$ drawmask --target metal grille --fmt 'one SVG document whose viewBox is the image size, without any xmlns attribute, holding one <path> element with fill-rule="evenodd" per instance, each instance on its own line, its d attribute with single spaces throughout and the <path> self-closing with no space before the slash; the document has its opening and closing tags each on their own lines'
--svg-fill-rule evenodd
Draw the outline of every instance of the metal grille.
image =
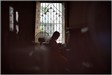
<svg viewBox="0 0 112 75">
<path fill-rule="evenodd" d="M 61 3 L 40 3 L 40 30 L 41 32 L 45 32 L 49 33 L 50 37 L 52 36 L 55 31 L 59 31 L 60 32 L 60 36 L 57 41 L 59 43 L 64 43 L 64 34 L 63 36 L 64 32 L 64 29 L 63 31 L 64 27 L 63 25 L 64 25 L 63 21 L 64 21 L 63 6 L 63 4 Z"/>
</svg>

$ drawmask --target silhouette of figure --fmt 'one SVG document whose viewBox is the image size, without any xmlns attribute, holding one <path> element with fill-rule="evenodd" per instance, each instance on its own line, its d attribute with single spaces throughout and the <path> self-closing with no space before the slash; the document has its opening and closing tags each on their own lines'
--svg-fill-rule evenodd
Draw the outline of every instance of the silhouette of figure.
<svg viewBox="0 0 112 75">
<path fill-rule="evenodd" d="M 52 73 L 56 73 L 58 68 L 57 65 L 57 60 L 56 55 L 57 57 L 57 51 L 59 50 L 58 45 L 59 44 L 55 41 L 59 38 L 60 34 L 60 33 L 56 31 L 55 31 L 52 36 L 49 42 L 50 50 L 50 72 Z"/>
<path fill-rule="evenodd" d="M 60 34 L 58 31 L 55 31 L 52 36 L 49 42 L 50 52 L 50 73 L 60 73 L 61 70 L 62 72 L 61 68 L 61 64 L 62 66 L 61 61 L 63 63 L 64 62 L 66 61 L 62 61 L 65 59 L 66 60 L 62 55 L 60 51 L 60 45 L 57 45 L 59 44 L 55 41 L 59 38 Z"/>
<path fill-rule="evenodd" d="M 60 33 L 56 31 L 55 31 L 52 36 L 49 42 L 50 47 L 54 48 L 58 48 L 58 43 L 56 41 L 60 35 Z"/>
</svg>

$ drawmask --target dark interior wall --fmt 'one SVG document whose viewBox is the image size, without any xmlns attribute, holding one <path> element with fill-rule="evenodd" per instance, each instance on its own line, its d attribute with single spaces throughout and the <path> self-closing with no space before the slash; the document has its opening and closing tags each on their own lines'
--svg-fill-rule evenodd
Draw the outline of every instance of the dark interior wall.
<svg viewBox="0 0 112 75">
<path fill-rule="evenodd" d="M 110 72 L 111 60 L 111 2 L 93 2 L 91 5 L 90 10 L 91 14 L 90 12 L 88 19 L 89 25 L 88 23 L 90 30 L 90 35 L 91 33 L 92 41 L 93 39 L 95 43 L 99 48 L 99 52 L 102 53 L 102 57 L 103 61 L 101 62 L 104 62 L 104 65 L 101 66 L 105 66 L 102 68 L 106 68 L 102 71 L 109 72 Z M 93 11 L 94 13 L 91 12 L 91 11 L 93 7 Z M 93 15 L 95 16 L 90 16 Z"/>
<path fill-rule="evenodd" d="M 69 20 L 68 18 L 69 25 L 68 25 L 70 29 L 70 42 L 71 56 L 72 66 L 75 66 L 71 69 L 76 73 L 110 73 L 110 69 L 111 59 L 110 60 L 111 54 L 110 38 L 111 18 L 111 3 L 109 2 L 104 1 L 96 2 L 79 2 L 76 1 L 72 2 L 68 2 L 68 8 L 69 12 L 68 16 Z M 88 63 L 93 64 L 93 67 L 87 68 L 81 65 L 83 61 L 87 61 Z M 88 27 L 88 31 L 86 33 L 82 33 L 80 29 L 84 27 Z"/>
<path fill-rule="evenodd" d="M 8 34 L 4 36 L 9 36 L 11 42 L 16 42 L 13 44 L 17 44 L 17 41 L 22 47 L 22 44 L 31 44 L 32 41 L 34 41 L 35 24 L 35 7 L 36 9 L 35 5 L 36 5 L 35 3 L 37 2 L 27 2 L 29 1 L 25 2 L 19 2 L 21 1 L 17 2 L 18 1 L 14 2 L 2 2 L 2 15 L 1 13 L 2 19 L 2 34 L 3 36 L 5 32 L 6 33 Z M 19 15 L 19 21 L 20 22 L 16 23 L 15 18 L 15 12 L 14 15 L 14 30 L 13 32 L 9 31 L 9 6 L 12 6 L 14 8 L 14 12 L 18 11 Z M 19 33 L 17 34 L 16 35 L 15 26 L 17 23 L 19 26 Z"/>
<path fill-rule="evenodd" d="M 110 2 L 104 2 L 106 1 L 102 2 L 67 2 L 68 4 L 67 20 L 68 22 L 67 23 L 70 28 L 70 37 L 69 48 L 71 49 L 70 53 L 70 57 L 71 61 L 70 63 L 72 68 L 71 71 L 71 73 L 110 73 L 110 14 L 111 16 L 110 10 L 111 12 L 110 6 Z M 23 2 L 25 1 L 19 2 L 5 2 L 5 1 L 0 4 L 2 4 L 1 6 L 2 30 L 2 51 L 1 49 L 2 55 L 2 73 L 8 73 L 21 72 L 22 68 L 20 68 L 25 66 L 26 66 L 26 62 L 33 62 L 28 60 L 30 59 L 25 59 L 26 53 L 23 52 L 31 49 L 30 46 L 33 45 L 32 42 L 32 40 L 34 40 L 35 12 L 35 2 Z M 10 32 L 9 29 L 9 6 L 13 6 L 15 10 L 19 12 L 19 32 L 17 35 L 14 30 L 14 32 Z M 89 30 L 85 33 L 81 33 L 81 28 L 86 26 Z M 83 62 L 88 62 L 86 63 L 92 64 L 92 67 L 87 67 L 83 66 Z M 19 67 L 19 70 L 16 69 L 18 69 Z"/>
<path fill-rule="evenodd" d="M 18 65 L 19 66 L 24 66 L 17 63 L 21 63 L 22 60 L 26 60 L 23 58 L 25 57 L 21 55 L 24 51 L 28 51 L 33 44 L 32 45 L 32 41 L 34 41 L 35 24 L 35 16 L 36 2 L 34 1 L 35 2 L 27 1 L 2 1 L 1 4 L 1 15 L 2 21 L 1 25 L 3 26 L 1 26 L 2 32 L 2 51 L 1 49 L 2 55 L 2 73 L 10 72 L 9 73 L 12 71 L 12 72 L 17 68 L 13 68 Z M 19 25 L 19 32 L 20 33 L 16 34 L 15 28 L 14 26 L 14 31 L 11 32 L 9 29 L 9 6 L 12 6 L 14 8 L 14 25 L 18 24 Z M 15 12 L 18 11 L 19 15 L 19 22 L 17 23 L 15 20 L 16 19 L 15 16 Z M 25 55 L 24 53 L 23 55 Z"/>
<path fill-rule="evenodd" d="M 35 12 L 36 6 L 36 2 L 18 2 L 16 7 L 18 11 L 19 13 L 20 11 L 19 25 L 20 23 L 20 30 L 21 38 L 24 40 L 21 40 L 27 43 L 25 44 L 29 43 L 30 44 L 33 40 L 34 42 L 34 36 L 35 32 L 34 34 L 35 30 L 35 16 L 36 10 Z"/>
<path fill-rule="evenodd" d="M 73 1 L 75 2 L 69 2 L 68 6 L 69 4 L 69 10 L 68 8 L 69 12 L 68 11 L 69 15 L 69 18 L 68 16 L 69 20 L 69 24 L 70 28 L 80 28 L 86 26 L 87 26 L 88 22 L 87 23 L 88 17 L 87 19 L 88 14 L 88 10 L 90 5 L 90 2 L 80 1 L 82 2 L 75 1 L 77 2 Z"/>
</svg>

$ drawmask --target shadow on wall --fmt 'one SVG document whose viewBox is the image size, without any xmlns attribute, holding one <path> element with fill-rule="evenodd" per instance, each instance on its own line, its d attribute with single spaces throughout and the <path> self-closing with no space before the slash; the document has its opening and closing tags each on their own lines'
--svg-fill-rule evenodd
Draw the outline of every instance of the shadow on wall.
<svg viewBox="0 0 112 75">
<path fill-rule="evenodd" d="M 103 1 L 105 2 L 89 2 L 91 3 L 88 11 L 89 14 L 86 16 L 88 16 L 87 25 L 84 27 L 88 27 L 88 31 L 86 33 L 82 33 L 81 30 L 82 26 L 79 26 L 79 28 L 74 28 L 70 29 L 70 40 L 69 44 L 71 49 L 71 54 L 72 72 L 75 73 L 106 73 L 111 73 L 111 66 L 110 68 L 111 62 L 111 52 L 110 39 L 111 17 L 110 18 L 111 12 L 111 3 L 109 2 Z M 69 22 L 71 22 L 70 20 Z"/>
</svg>

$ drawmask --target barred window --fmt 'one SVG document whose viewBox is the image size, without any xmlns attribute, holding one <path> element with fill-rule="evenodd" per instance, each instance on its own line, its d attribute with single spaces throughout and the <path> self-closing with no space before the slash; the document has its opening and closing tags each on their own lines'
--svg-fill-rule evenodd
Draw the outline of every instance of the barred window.
<svg viewBox="0 0 112 75">
<path fill-rule="evenodd" d="M 64 26 L 65 28 L 64 19 L 64 4 L 62 3 L 45 3 L 39 2 L 41 3 L 37 2 L 36 6 L 37 4 L 36 10 L 37 8 L 36 12 L 36 16 L 37 14 L 36 19 L 36 33 L 41 32 L 47 32 L 49 34 L 50 38 L 56 30 L 57 31 L 60 32 L 60 36 L 57 40 L 58 43 L 65 43 L 65 32 L 64 28 L 65 30 Z"/>
<path fill-rule="evenodd" d="M 37 2 L 36 5 L 36 22 L 35 35 L 39 32 L 47 32 L 49 35 L 51 37 L 55 31 L 56 31 L 60 32 L 60 36 L 57 40 L 58 43 L 65 43 L 65 27 L 64 20 L 65 22 L 64 17 L 64 4 L 62 3 L 47 3 L 43 2 L 45 3 L 41 2 Z"/>
</svg>

